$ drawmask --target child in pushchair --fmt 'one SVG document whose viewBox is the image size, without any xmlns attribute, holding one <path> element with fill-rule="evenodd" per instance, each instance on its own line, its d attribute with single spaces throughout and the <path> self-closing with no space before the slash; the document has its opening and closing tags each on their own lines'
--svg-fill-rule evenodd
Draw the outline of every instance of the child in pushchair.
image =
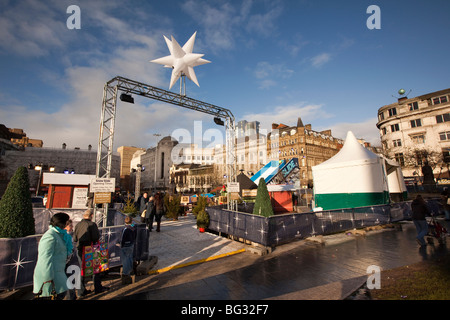
<svg viewBox="0 0 450 320">
<path fill-rule="evenodd" d="M 434 244 L 434 238 L 438 239 L 439 244 L 444 244 L 446 243 L 447 231 L 445 227 L 444 227 L 438 222 L 437 221 L 433 215 L 431 215 L 431 219 L 427 220 L 428 224 L 428 228 L 427 241 L 430 244 Z"/>
</svg>

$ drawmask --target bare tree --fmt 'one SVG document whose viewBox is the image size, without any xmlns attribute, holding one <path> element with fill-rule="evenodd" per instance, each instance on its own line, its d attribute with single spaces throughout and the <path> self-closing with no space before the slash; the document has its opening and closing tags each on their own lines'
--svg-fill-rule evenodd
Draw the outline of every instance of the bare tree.
<svg viewBox="0 0 450 320">
<path fill-rule="evenodd" d="M 420 147 L 414 146 L 416 147 L 406 148 L 404 155 L 404 161 L 405 167 L 415 169 L 419 173 L 421 168 L 427 163 L 430 165 L 433 170 L 440 167 L 444 165 L 444 160 L 442 152 L 440 152 L 428 147 Z"/>
</svg>

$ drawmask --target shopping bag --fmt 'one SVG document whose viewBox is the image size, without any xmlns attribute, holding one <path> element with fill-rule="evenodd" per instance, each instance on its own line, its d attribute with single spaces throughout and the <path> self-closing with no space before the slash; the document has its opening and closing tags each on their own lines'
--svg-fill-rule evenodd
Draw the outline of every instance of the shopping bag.
<svg viewBox="0 0 450 320">
<path fill-rule="evenodd" d="M 89 276 L 103 272 L 109 269 L 109 263 L 108 248 L 106 243 L 97 243 L 90 246 L 85 246 L 83 249 L 82 263 L 81 274 L 83 276 Z"/>
<path fill-rule="evenodd" d="M 97 261 L 99 262 L 98 267 L 98 272 L 103 272 L 108 270 L 109 268 L 109 262 L 108 247 L 106 243 L 99 243 L 96 249 L 98 253 L 98 259 Z"/>
<path fill-rule="evenodd" d="M 57 296 L 54 281 L 52 280 L 48 281 L 47 281 L 42 284 L 40 289 L 38 293 L 34 296 L 33 300 L 56 300 L 57 298 Z M 51 296 L 42 297 L 43 289 L 43 288 L 46 283 L 51 283 L 52 288 L 51 295 Z"/>
</svg>

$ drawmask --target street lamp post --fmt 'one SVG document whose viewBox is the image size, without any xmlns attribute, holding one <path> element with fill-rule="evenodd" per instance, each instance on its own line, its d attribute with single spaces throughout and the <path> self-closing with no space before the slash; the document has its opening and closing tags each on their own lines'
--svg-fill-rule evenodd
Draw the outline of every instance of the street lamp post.
<svg viewBox="0 0 450 320">
<path fill-rule="evenodd" d="M 38 196 L 40 185 L 41 181 L 42 171 L 43 166 L 41 165 L 36 165 L 34 168 L 34 170 L 39 171 L 39 176 L 37 185 L 36 190 L 36 196 Z"/>
<path fill-rule="evenodd" d="M 155 166 L 154 175 L 154 194 L 156 194 L 156 186 L 157 164 L 157 158 L 158 150 L 159 138 L 161 135 L 162 134 L 156 133 L 152 135 L 156 137 L 155 158 L 154 159 L 154 168 Z"/>
<path fill-rule="evenodd" d="M 39 165 L 34 166 L 34 170 L 39 171 L 38 184 L 37 182 L 36 193 L 35 195 L 38 196 L 40 186 L 42 177 L 42 174 L 44 167 L 49 169 L 50 172 L 54 172 L 55 168 L 54 166 L 43 165 L 42 163 L 38 164 Z"/>
<path fill-rule="evenodd" d="M 144 168 L 141 164 L 137 164 L 137 169 L 131 169 L 136 172 L 135 181 L 135 201 L 136 203 L 140 195 L 141 176 L 141 172 L 145 170 L 145 166 Z"/>
</svg>

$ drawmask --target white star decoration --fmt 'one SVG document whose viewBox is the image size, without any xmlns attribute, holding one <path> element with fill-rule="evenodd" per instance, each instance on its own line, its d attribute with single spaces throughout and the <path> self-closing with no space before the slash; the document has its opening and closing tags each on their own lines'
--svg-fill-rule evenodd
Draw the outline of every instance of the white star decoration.
<svg viewBox="0 0 450 320">
<path fill-rule="evenodd" d="M 181 76 L 185 75 L 199 87 L 199 84 L 193 68 L 196 66 L 202 65 L 210 62 L 210 61 L 203 59 L 204 54 L 200 54 L 192 53 L 196 35 L 196 31 L 182 48 L 172 35 L 170 40 L 164 36 L 167 45 L 171 55 L 149 61 L 163 65 L 168 68 L 173 68 L 169 88 L 170 89 Z"/>
<path fill-rule="evenodd" d="M 14 263 L 6 264 L 3 265 L 6 266 L 13 266 L 13 268 L 16 268 L 14 284 L 15 282 L 16 284 L 19 271 L 19 268 L 24 268 L 23 264 L 31 263 L 34 261 L 26 261 L 25 258 L 21 258 L 21 252 L 22 246 L 20 246 L 20 247 L 17 260 L 13 259 Z"/>
</svg>

